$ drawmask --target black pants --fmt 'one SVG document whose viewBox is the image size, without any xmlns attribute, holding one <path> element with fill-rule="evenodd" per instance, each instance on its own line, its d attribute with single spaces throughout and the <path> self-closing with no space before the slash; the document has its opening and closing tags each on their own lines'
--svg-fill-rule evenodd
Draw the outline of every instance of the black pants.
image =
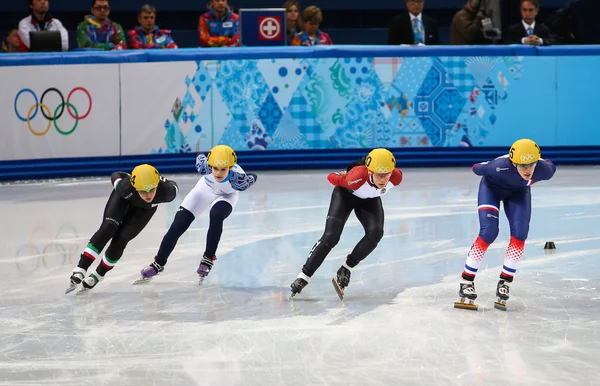
<svg viewBox="0 0 600 386">
<path fill-rule="evenodd" d="M 362 199 L 355 196 L 348 190 L 340 187 L 335 187 L 333 191 L 324 232 L 322 236 L 312 249 L 306 262 L 302 269 L 303 273 L 311 277 L 320 266 L 333 247 L 338 243 L 345 224 L 353 210 L 365 231 L 365 236 L 361 239 L 347 258 L 346 263 L 349 267 L 354 267 L 374 250 L 383 235 L 384 215 L 382 203 L 380 198 Z"/>
<path fill-rule="evenodd" d="M 128 242 L 135 238 L 146 226 L 156 211 L 157 207 L 148 209 L 144 209 L 133 206 L 126 200 L 121 197 L 118 192 L 113 191 L 105 207 L 102 224 L 92 237 L 89 242 L 99 254 L 109 241 L 111 242 L 106 252 L 105 256 L 108 261 L 104 261 L 98 266 L 97 271 L 102 276 L 111 269 L 121 257 Z M 83 254 L 82 253 L 78 266 L 87 270 L 94 260 Z"/>
</svg>

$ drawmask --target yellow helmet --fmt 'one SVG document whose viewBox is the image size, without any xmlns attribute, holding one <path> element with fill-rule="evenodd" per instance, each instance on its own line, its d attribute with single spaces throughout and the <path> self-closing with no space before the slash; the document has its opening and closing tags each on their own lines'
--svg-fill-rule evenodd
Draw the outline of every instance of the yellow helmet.
<svg viewBox="0 0 600 386">
<path fill-rule="evenodd" d="M 223 168 L 227 168 L 231 167 L 235 165 L 237 161 L 237 157 L 234 151 L 231 147 L 224 145 L 217 145 L 211 149 L 211 150 L 208 154 L 208 164 L 212 167 Z"/>
<path fill-rule="evenodd" d="M 378 148 L 371 151 L 366 158 L 365 164 L 370 171 L 374 173 L 384 174 L 391 173 L 395 167 L 396 162 L 395 158 L 392 153 L 388 150 L 383 148 Z"/>
<path fill-rule="evenodd" d="M 131 184 L 136 190 L 148 192 L 158 187 L 160 177 L 159 173 L 156 168 L 148 164 L 143 164 L 135 167 L 131 174 Z"/>
<path fill-rule="evenodd" d="M 524 165 L 531 164 L 537 162 L 541 157 L 541 151 L 538 145 L 533 141 L 529 139 L 520 139 L 513 143 L 510 149 L 509 156 L 510 160 L 514 163 Z"/>
</svg>

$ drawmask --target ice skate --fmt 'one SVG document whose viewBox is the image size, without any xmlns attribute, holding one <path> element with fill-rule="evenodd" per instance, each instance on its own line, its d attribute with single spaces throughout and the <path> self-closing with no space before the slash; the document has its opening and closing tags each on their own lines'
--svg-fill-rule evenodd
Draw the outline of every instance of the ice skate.
<svg viewBox="0 0 600 386">
<path fill-rule="evenodd" d="M 289 300 L 291 300 L 295 295 L 300 293 L 308 284 L 308 281 L 306 280 L 302 277 L 298 277 L 290 286 L 291 288 L 291 294 Z M 305 275 L 300 274 L 303 276 Z"/>
<path fill-rule="evenodd" d="M 68 288 L 66 289 L 65 294 L 67 294 L 75 290 L 77 287 L 82 281 L 85 278 L 86 272 L 83 268 L 77 267 L 73 270 L 71 277 L 70 278 L 70 283 Z"/>
<path fill-rule="evenodd" d="M 145 267 L 141 270 L 141 277 L 133 282 L 133 285 L 142 284 L 142 283 L 146 283 L 153 279 L 153 277 L 157 275 L 163 271 L 164 267 L 154 261 L 149 266 Z"/>
<path fill-rule="evenodd" d="M 332 283 L 340 299 L 343 300 L 344 296 L 344 289 L 348 286 L 350 279 L 351 273 L 349 269 L 342 265 L 337 272 L 337 277 L 332 278 Z"/>
<path fill-rule="evenodd" d="M 81 282 L 83 288 L 81 289 L 76 293 L 77 295 L 82 294 L 94 288 L 98 283 L 104 279 L 105 278 L 95 272 L 91 274 Z"/>
<path fill-rule="evenodd" d="M 507 311 L 506 302 L 509 298 L 509 288 L 511 283 L 501 278 L 498 283 L 497 288 L 496 295 L 498 298 L 494 305 L 495 308 L 503 311 Z"/>
<path fill-rule="evenodd" d="M 460 287 L 459 292 L 460 301 L 454 303 L 454 307 L 457 308 L 472 310 L 478 310 L 478 305 L 474 303 L 474 302 L 477 297 L 477 295 L 475 291 L 474 282 L 465 280 L 460 283 Z"/>
<path fill-rule="evenodd" d="M 202 285 L 205 279 L 208 275 L 210 271 L 212 268 L 214 260 L 217 258 L 213 256 L 212 258 L 205 256 L 204 255 L 199 266 L 197 270 L 197 274 L 199 275 L 199 285 Z"/>
</svg>

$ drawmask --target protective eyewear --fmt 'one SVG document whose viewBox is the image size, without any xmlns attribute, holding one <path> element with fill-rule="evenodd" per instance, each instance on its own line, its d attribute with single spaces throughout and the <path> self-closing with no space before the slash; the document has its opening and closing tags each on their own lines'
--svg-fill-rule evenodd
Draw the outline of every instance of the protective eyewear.
<svg viewBox="0 0 600 386">
<path fill-rule="evenodd" d="M 537 161 L 532 163 L 526 164 L 516 164 L 517 167 L 526 168 L 526 169 L 534 166 L 537 164 Z"/>
</svg>

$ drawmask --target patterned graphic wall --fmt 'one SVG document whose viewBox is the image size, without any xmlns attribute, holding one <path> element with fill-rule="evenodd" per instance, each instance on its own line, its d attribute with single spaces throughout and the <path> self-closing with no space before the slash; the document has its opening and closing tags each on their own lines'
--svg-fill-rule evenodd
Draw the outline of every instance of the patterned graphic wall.
<svg viewBox="0 0 600 386">
<path fill-rule="evenodd" d="M 152 152 L 180 152 L 197 151 L 199 147 L 206 148 L 206 138 L 212 138 L 211 145 L 225 143 L 239 150 L 256 150 L 326 148 L 421 147 L 476 146 L 485 144 L 488 134 L 502 118 L 497 111 L 497 105 L 507 103 L 511 96 L 510 87 L 523 76 L 523 57 L 410 57 L 406 58 L 347 58 L 198 61 L 195 73 L 180 76 L 188 91 L 175 100 L 165 124 L 165 146 Z"/>
</svg>

